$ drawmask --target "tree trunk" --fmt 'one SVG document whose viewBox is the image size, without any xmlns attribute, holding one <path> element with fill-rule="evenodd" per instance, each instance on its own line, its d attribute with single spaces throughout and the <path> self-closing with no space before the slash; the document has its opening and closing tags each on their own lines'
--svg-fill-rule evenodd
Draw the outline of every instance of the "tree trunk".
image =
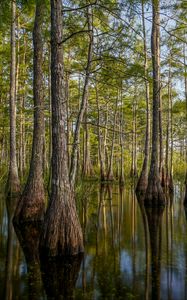
<svg viewBox="0 0 187 300">
<path fill-rule="evenodd" d="M 120 173 L 119 178 L 119 182 L 122 186 L 123 185 L 125 181 L 124 174 L 124 135 L 123 131 L 124 127 L 124 123 L 123 108 L 123 101 L 122 86 L 121 88 L 121 102 L 120 119 L 120 127 L 119 125 L 120 131 L 120 169 L 119 173 Z"/>
<path fill-rule="evenodd" d="M 90 139 L 88 123 L 88 98 L 87 100 L 85 112 L 85 118 L 84 135 L 84 141 L 83 158 L 83 166 L 82 168 L 83 176 L 88 177 L 93 175 L 93 169 L 90 156 Z"/>
<path fill-rule="evenodd" d="M 99 157 L 100 167 L 100 177 L 101 181 L 105 181 L 106 177 L 105 179 L 105 151 L 102 151 L 102 140 L 100 124 L 101 123 L 100 110 L 99 101 L 99 97 L 98 93 L 97 84 L 95 88 L 96 92 L 96 98 L 97 108 L 98 122 L 97 120 L 98 138 Z"/>
<path fill-rule="evenodd" d="M 171 61 L 169 66 L 168 83 L 168 109 L 167 118 L 166 137 L 166 188 L 171 194 L 173 191 L 173 187 L 172 168 L 172 150 L 173 152 L 172 145 L 173 141 L 172 140 L 172 95 L 171 88 L 172 90 L 171 73 Z M 169 147 L 170 143 L 171 143 L 171 147 Z M 169 161 L 169 156 L 170 158 L 170 164 Z M 170 153 L 171 151 L 171 155 Z"/>
<path fill-rule="evenodd" d="M 66 110 L 64 73 L 63 50 L 62 40 L 63 40 L 62 0 L 51 0 L 51 81 L 52 116 L 52 169 L 51 192 L 50 200 L 44 222 L 44 226 L 42 231 L 40 245 L 41 254 L 45 256 L 51 256 L 56 257 L 62 255 L 75 255 L 83 251 L 83 241 L 82 232 L 76 209 L 74 194 L 70 186 L 68 167 L 67 145 L 66 130 L 65 126 L 66 122 Z"/>
<path fill-rule="evenodd" d="M 10 78 L 10 154 L 9 171 L 6 190 L 7 194 L 11 197 L 12 196 L 16 196 L 20 191 L 20 183 L 18 175 L 17 161 L 16 154 L 16 2 L 13 0 L 11 2 L 11 8 L 12 12 L 11 19 L 11 57 Z"/>
<path fill-rule="evenodd" d="M 107 180 L 111 180 L 110 181 L 114 180 L 113 169 L 113 163 L 114 151 L 115 135 L 115 128 L 116 124 L 117 112 L 118 101 L 118 97 L 117 95 L 115 108 L 114 115 L 113 131 L 112 136 L 112 142 L 110 154 L 109 163 L 107 178 Z"/>
<path fill-rule="evenodd" d="M 185 160 L 186 158 L 186 167 L 185 184 L 185 192 L 184 201 L 184 205 L 187 206 L 187 79 L 186 62 L 186 53 L 185 44 L 184 46 L 184 63 L 185 73 L 184 71 L 185 75 L 184 77 L 185 85 L 185 92 L 186 108 L 186 129 L 185 127 L 186 132 L 185 147 L 186 155 Z"/>
<path fill-rule="evenodd" d="M 67 137 L 67 144 L 68 160 L 68 169 L 70 166 L 70 151 L 69 147 L 70 141 L 70 127 L 69 114 L 70 116 L 69 111 L 69 78 L 70 76 L 67 70 L 66 75 L 65 89 L 66 95 L 66 115 Z"/>
<path fill-rule="evenodd" d="M 159 131 L 159 115 L 160 81 L 160 67 L 159 63 L 160 35 L 159 30 L 160 23 L 159 8 L 160 10 L 159 0 L 152 0 L 153 20 L 152 26 L 151 45 L 152 60 L 153 72 L 153 114 L 152 137 L 152 147 L 151 162 L 148 180 L 148 186 L 146 191 L 145 202 L 146 204 L 151 206 L 158 205 L 165 205 L 165 200 L 160 180 L 158 164 L 158 153 Z"/>
<path fill-rule="evenodd" d="M 42 36 L 43 20 L 45 5 L 39 0 L 37 0 L 34 26 L 33 33 L 34 57 L 33 56 L 34 75 L 33 84 L 34 106 L 34 129 L 33 134 L 32 155 L 30 165 L 30 169 L 28 179 L 22 195 L 17 207 L 15 214 L 14 221 L 23 221 L 38 220 L 43 219 L 44 211 L 44 202 L 45 198 L 43 176 L 43 157 L 44 137 L 45 133 L 44 120 L 44 104 L 43 81 L 43 38 Z"/>
<path fill-rule="evenodd" d="M 136 130 L 137 126 L 136 122 L 137 124 L 136 112 L 137 114 L 137 98 L 136 100 L 137 94 L 137 89 L 135 86 L 135 98 L 133 102 L 133 121 L 132 138 L 132 156 L 131 167 L 131 171 L 130 173 L 132 177 L 137 177 L 138 173 L 137 172 L 137 135 Z"/>
<path fill-rule="evenodd" d="M 160 145 L 160 149 L 159 166 L 159 170 L 161 182 L 162 186 L 165 187 L 165 179 L 166 181 L 165 175 L 164 162 L 163 164 L 164 159 L 163 144 L 163 136 L 162 119 L 162 98 L 160 94 L 159 105 L 159 126 L 160 140 L 159 138 Z"/>
<path fill-rule="evenodd" d="M 145 19 L 144 16 L 144 0 L 142 0 L 142 21 L 143 27 L 144 47 L 144 73 L 145 79 L 146 99 L 146 129 L 145 138 L 144 155 L 144 159 L 142 168 L 140 176 L 137 184 L 136 191 L 137 192 L 143 195 L 146 191 L 148 182 L 148 170 L 149 156 L 150 136 L 150 108 L 149 91 L 148 72 L 147 50 L 146 39 Z"/>
<path fill-rule="evenodd" d="M 76 124 L 74 135 L 72 152 L 71 157 L 70 175 L 70 180 L 71 186 L 74 186 L 76 176 L 77 166 L 77 156 L 78 148 L 80 137 L 80 128 L 83 118 L 86 107 L 87 98 L 88 94 L 88 88 L 90 76 L 91 66 L 92 61 L 93 43 L 93 17 L 92 10 L 91 6 L 88 6 L 87 11 L 87 18 L 89 37 L 89 42 L 88 53 L 86 71 L 85 79 L 82 98 Z"/>
</svg>

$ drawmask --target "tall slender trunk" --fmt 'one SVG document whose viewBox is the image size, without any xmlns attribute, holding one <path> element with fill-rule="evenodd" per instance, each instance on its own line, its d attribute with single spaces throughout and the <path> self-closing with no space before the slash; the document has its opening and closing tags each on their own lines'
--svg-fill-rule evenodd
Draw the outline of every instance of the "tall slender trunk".
<svg viewBox="0 0 187 300">
<path fill-rule="evenodd" d="M 124 123 L 123 106 L 123 102 L 122 85 L 121 88 L 121 93 L 120 98 L 121 96 L 121 101 L 120 118 L 120 127 L 119 125 L 120 131 L 120 172 L 119 181 L 121 185 L 123 185 L 125 180 L 124 177 L 124 135 L 123 130 L 124 126 L 123 122 Z"/>
<path fill-rule="evenodd" d="M 152 58 L 153 74 L 153 110 L 152 141 L 152 145 L 151 162 L 148 180 L 148 186 L 146 191 L 145 200 L 146 204 L 151 206 L 158 205 L 165 205 L 165 200 L 160 180 L 158 164 L 159 126 L 159 115 L 160 81 L 160 67 L 159 63 L 160 59 L 159 60 L 160 50 L 160 7 L 159 0 L 152 0 L 152 4 L 153 18 L 152 24 L 151 47 Z"/>
<path fill-rule="evenodd" d="M 66 84 L 65 88 L 66 96 L 66 113 L 67 117 L 66 115 L 67 121 L 66 119 L 67 127 L 67 144 L 68 160 L 68 169 L 70 166 L 70 149 L 69 145 L 70 143 L 70 129 L 69 112 L 69 78 L 70 76 L 68 72 L 66 72 L 66 81 L 65 85 Z"/>
<path fill-rule="evenodd" d="M 91 176 L 93 173 L 93 169 L 90 156 L 90 139 L 88 123 L 88 98 L 87 100 L 85 112 L 85 117 L 84 134 L 84 141 L 83 158 L 83 165 L 82 170 L 83 176 Z"/>
<path fill-rule="evenodd" d="M 165 165 L 166 171 L 166 187 L 167 189 L 170 193 L 173 192 L 173 187 L 172 168 L 172 146 L 171 147 L 169 146 L 171 142 L 171 146 L 172 144 L 172 95 L 171 91 L 172 91 L 171 72 L 171 61 L 169 64 L 168 83 L 168 109 L 167 118 L 166 137 L 166 167 Z M 170 158 L 170 163 L 169 161 Z"/>
<path fill-rule="evenodd" d="M 16 51 L 17 55 L 16 74 L 16 98 L 17 102 L 19 108 L 19 104 L 18 104 L 20 101 L 19 102 L 20 92 L 20 81 L 19 83 L 20 75 L 20 42 L 19 38 L 20 40 L 19 31 L 19 16 L 17 19 L 17 47 Z M 17 152 L 17 160 L 18 168 L 19 172 L 18 172 L 21 177 L 20 167 L 21 161 L 19 154 L 20 154 L 18 150 Z"/>
<path fill-rule="evenodd" d="M 183 53 L 184 57 L 184 69 L 185 67 L 184 73 L 185 89 L 185 93 L 186 109 L 186 125 L 185 132 L 186 130 L 185 146 L 186 156 L 185 154 L 186 166 L 185 185 L 185 192 L 184 201 L 184 205 L 187 206 L 187 78 L 186 61 L 186 50 L 185 43 L 183 47 L 184 49 L 183 48 L 184 55 Z"/>
<path fill-rule="evenodd" d="M 136 191 L 139 193 L 144 194 L 147 188 L 148 180 L 148 172 L 149 156 L 150 136 L 150 106 L 149 91 L 148 72 L 148 62 L 147 53 L 146 34 L 145 18 L 144 13 L 144 0 L 142 0 L 142 24 L 143 28 L 144 48 L 144 72 L 145 80 L 146 100 L 146 131 L 145 136 L 144 155 L 144 159 L 142 168 L 140 176 L 137 184 Z"/>
<path fill-rule="evenodd" d="M 162 98 L 160 94 L 159 105 L 159 133 L 160 137 L 159 142 L 160 146 L 159 165 L 159 171 L 160 175 L 161 183 L 164 188 L 165 185 L 165 174 L 164 161 L 164 157 L 163 140 L 163 134 L 162 117 Z"/>
<path fill-rule="evenodd" d="M 67 147 L 66 128 L 66 109 L 65 92 L 64 71 L 63 50 L 63 46 L 62 42 L 63 38 L 62 0 L 51 0 L 51 82 L 52 116 L 52 169 L 51 192 L 49 205 L 47 210 L 41 235 L 40 248 L 41 254 L 48 257 L 51 256 L 56 257 L 60 255 L 75 255 L 83 251 L 83 236 L 76 209 L 74 193 L 70 185 L 68 165 Z"/>
<path fill-rule="evenodd" d="M 145 136 L 144 155 L 144 159 L 142 168 L 140 176 L 137 184 L 136 191 L 139 193 L 144 194 L 147 188 L 148 180 L 148 172 L 149 156 L 150 136 L 150 106 L 149 91 L 148 72 L 148 63 L 147 54 L 146 35 L 145 21 L 144 12 L 144 0 L 142 0 L 142 22 L 143 28 L 144 48 L 144 72 L 145 80 L 146 100 L 146 131 Z"/>
<path fill-rule="evenodd" d="M 136 113 L 137 107 L 137 98 L 136 100 L 137 94 L 137 89 L 135 86 L 135 98 L 133 102 L 133 109 L 132 107 L 133 113 L 133 120 L 132 137 L 132 150 L 131 167 L 131 171 L 130 173 L 132 177 L 136 177 L 137 175 L 137 135 L 136 130 L 137 126 L 136 122 L 137 123 Z"/>
<path fill-rule="evenodd" d="M 18 175 L 18 171 L 16 153 L 16 2 L 13 0 L 11 2 L 11 57 L 10 78 L 10 132 L 10 148 L 9 167 L 9 171 L 7 185 L 6 190 L 7 188 L 7 193 L 9 196 L 13 196 L 20 192 L 20 183 Z"/>
<path fill-rule="evenodd" d="M 39 0 L 37 0 L 36 5 L 35 19 L 33 33 L 33 40 L 34 50 L 33 65 L 34 69 L 33 72 L 34 76 L 33 81 L 34 109 L 34 129 L 33 133 L 32 154 L 28 179 L 22 195 L 17 207 L 15 214 L 14 221 L 20 221 L 35 220 L 42 219 L 44 214 L 44 197 L 45 199 L 43 176 L 43 151 L 45 130 L 44 121 L 44 103 L 43 80 L 43 35 L 42 37 L 43 20 L 45 5 Z"/>
<path fill-rule="evenodd" d="M 98 121 L 97 120 L 98 137 L 98 147 L 100 167 L 100 177 L 101 181 L 105 181 L 105 154 L 103 150 L 102 149 L 102 136 L 101 129 L 100 127 L 101 123 L 100 108 L 101 110 L 99 103 L 99 98 L 97 85 L 95 86 L 96 94 L 97 111 L 97 115 Z"/>
<path fill-rule="evenodd" d="M 169 183 L 169 187 L 170 193 L 173 193 L 174 192 L 173 177 L 173 107 L 172 94 L 172 90 L 170 92 L 171 93 L 170 100 L 170 136 L 171 140 L 170 159 L 170 168 L 169 172 L 170 170 Z M 171 89 L 172 89 L 172 85 L 171 84 Z"/>
<path fill-rule="evenodd" d="M 117 115 L 118 100 L 118 96 L 117 95 L 115 108 L 114 115 L 113 129 L 112 138 L 112 142 L 110 154 L 109 163 L 107 178 L 107 180 L 112 180 L 114 179 L 113 170 L 113 162 L 114 152 L 115 136 L 115 131 Z"/>
<path fill-rule="evenodd" d="M 85 79 L 82 98 L 78 115 L 76 123 L 74 135 L 72 152 L 71 156 L 70 175 L 70 181 L 72 186 L 74 186 L 75 181 L 76 177 L 77 167 L 77 156 L 78 148 L 80 137 L 80 129 L 83 118 L 85 112 L 88 93 L 88 88 L 90 76 L 91 66 L 92 61 L 93 43 L 93 15 L 91 6 L 87 8 L 87 19 L 89 36 L 89 40 L 88 53 L 86 71 Z"/>
</svg>

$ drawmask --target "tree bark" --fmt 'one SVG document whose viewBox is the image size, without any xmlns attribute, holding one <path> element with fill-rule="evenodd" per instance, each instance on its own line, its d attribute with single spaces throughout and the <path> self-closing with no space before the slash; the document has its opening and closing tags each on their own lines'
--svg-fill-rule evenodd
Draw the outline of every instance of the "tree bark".
<svg viewBox="0 0 187 300">
<path fill-rule="evenodd" d="M 84 139 L 83 159 L 83 163 L 82 172 L 84 177 L 88 177 L 93 175 L 93 169 L 90 156 L 90 139 L 88 123 L 88 98 L 87 100 L 84 119 L 85 121 L 84 131 L 84 135 L 83 139 Z"/>
<path fill-rule="evenodd" d="M 71 188 L 70 184 L 68 168 L 67 143 L 65 123 L 66 125 L 66 107 L 64 73 L 63 50 L 63 46 L 62 42 L 63 38 L 62 0 L 51 0 L 51 81 L 52 118 L 52 169 L 51 192 L 50 200 L 44 222 L 44 226 L 42 231 L 40 245 L 41 255 L 56 257 L 62 255 L 75 255 L 83 251 L 83 241 L 82 232 L 76 209 L 74 194 Z"/>
<path fill-rule="evenodd" d="M 114 180 L 113 169 L 113 163 L 114 151 L 115 135 L 115 130 L 117 114 L 118 101 L 118 97 L 117 95 L 115 108 L 114 115 L 113 131 L 112 136 L 112 142 L 110 154 L 109 163 L 107 178 L 107 180 L 111 181 Z"/>
<path fill-rule="evenodd" d="M 159 132 L 159 115 L 160 81 L 160 67 L 159 63 L 160 59 L 159 60 L 160 48 L 160 35 L 159 31 L 160 21 L 159 11 L 160 9 L 159 0 L 152 0 L 152 4 L 153 18 L 152 24 L 151 47 L 152 58 L 153 74 L 153 114 L 152 137 L 152 147 L 151 162 L 148 180 L 148 186 L 146 192 L 145 199 L 145 203 L 150 206 L 165 205 L 165 199 L 160 180 L 158 164 L 158 154 Z"/>
<path fill-rule="evenodd" d="M 122 85 L 121 88 L 121 93 L 120 98 L 121 96 L 121 101 L 120 118 L 120 128 L 119 126 L 120 130 L 120 170 L 119 181 L 120 185 L 123 185 L 125 181 L 124 174 L 124 135 L 123 130 L 124 126 L 124 122 L 123 105 L 123 100 L 122 89 Z"/>
<path fill-rule="evenodd" d="M 172 157 L 173 153 L 172 155 L 173 148 L 172 150 L 173 145 L 172 136 L 172 94 L 171 67 L 171 56 L 170 58 L 169 68 L 168 77 L 168 109 L 167 118 L 166 137 L 166 167 L 165 165 L 166 171 L 166 183 L 165 185 L 168 192 L 172 193 L 173 191 L 173 185 L 172 166 L 172 161 L 173 161 Z M 169 146 L 170 144 L 171 142 L 171 147 Z M 169 160 L 170 157 L 170 162 Z"/>
<path fill-rule="evenodd" d="M 164 159 L 163 138 L 163 134 L 162 117 L 162 98 L 160 94 L 160 97 L 159 102 L 160 100 L 159 107 L 159 131 L 160 137 L 159 141 L 160 145 L 160 149 L 159 166 L 159 170 L 161 182 L 161 184 L 164 188 L 165 186 L 165 180 L 166 180 L 165 176 Z"/>
<path fill-rule="evenodd" d="M 100 167 L 100 177 L 101 181 L 105 181 L 106 177 L 105 179 L 105 151 L 102 151 L 102 135 L 100 126 L 101 122 L 100 109 L 101 109 L 99 103 L 99 98 L 97 85 L 95 86 L 96 94 L 96 98 L 97 110 L 97 114 L 98 122 L 97 120 L 98 140 L 98 147 Z"/>
<path fill-rule="evenodd" d="M 144 47 L 144 73 L 145 79 L 146 99 L 146 129 L 145 138 L 144 155 L 144 159 L 142 168 L 140 176 L 137 184 L 136 191 L 137 192 L 141 194 L 145 194 L 147 188 L 148 182 L 148 170 L 149 156 L 150 136 L 150 106 L 149 91 L 148 72 L 147 50 L 146 39 L 145 19 L 144 16 L 144 0 L 142 0 L 142 21 L 143 27 Z"/>
<path fill-rule="evenodd" d="M 137 124 L 137 116 L 136 118 L 137 110 L 137 98 L 136 100 L 137 94 L 137 87 L 135 87 L 135 94 L 134 98 L 132 111 L 133 115 L 133 122 L 132 120 L 133 125 L 132 132 L 132 147 L 131 166 L 131 170 L 130 175 L 133 177 L 137 177 L 138 173 L 137 172 L 137 135 L 136 130 Z"/>
<path fill-rule="evenodd" d="M 6 190 L 7 193 L 9 197 L 16 196 L 20 191 L 20 183 L 18 175 L 18 171 L 16 153 L 16 2 L 13 0 L 11 2 L 11 57 L 10 78 L 10 132 L 10 152 L 9 171 Z"/>
<path fill-rule="evenodd" d="M 44 104 L 43 81 L 43 38 L 42 34 L 43 20 L 45 5 L 39 0 L 37 0 L 36 5 L 36 9 L 34 26 L 33 33 L 34 57 L 33 56 L 34 75 L 33 84 L 34 106 L 34 129 L 33 133 L 32 154 L 30 165 L 30 169 L 28 179 L 15 213 L 14 222 L 20 221 L 37 220 L 43 219 L 44 213 L 44 202 L 45 198 L 43 176 L 43 157 L 44 137 L 45 133 L 44 118 Z"/>
<path fill-rule="evenodd" d="M 87 18 L 89 37 L 89 42 L 88 53 L 86 71 L 85 79 L 82 98 L 78 115 L 76 123 L 74 135 L 72 152 L 71 156 L 70 175 L 70 180 L 71 186 L 74 186 L 76 176 L 77 168 L 77 160 L 78 148 L 80 137 L 80 128 L 83 117 L 85 112 L 88 93 L 88 88 L 90 76 L 91 66 L 92 61 L 93 43 L 93 17 L 92 10 L 91 6 L 87 8 Z"/>
<path fill-rule="evenodd" d="M 185 156 L 186 162 L 186 167 L 185 184 L 185 190 L 184 201 L 184 205 L 187 206 L 187 79 L 186 62 L 186 53 L 185 44 L 184 46 L 184 65 L 185 70 L 184 74 L 185 88 L 185 93 L 186 109 L 186 129 L 185 127 L 186 133 L 185 146 L 186 156 L 185 154 L 186 158 Z"/>
</svg>

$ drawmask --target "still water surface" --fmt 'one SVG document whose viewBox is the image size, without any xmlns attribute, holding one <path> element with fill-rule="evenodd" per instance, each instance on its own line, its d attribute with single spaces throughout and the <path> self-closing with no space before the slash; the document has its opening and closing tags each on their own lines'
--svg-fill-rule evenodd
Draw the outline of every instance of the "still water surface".
<svg viewBox="0 0 187 300">
<path fill-rule="evenodd" d="M 168 204 L 163 211 L 154 211 L 146 210 L 136 199 L 133 187 L 121 189 L 117 186 L 111 186 L 103 188 L 90 183 L 85 185 L 83 193 L 79 195 L 80 200 L 78 205 L 85 241 L 85 254 L 83 258 L 77 261 L 59 262 L 55 265 L 49 263 L 42 268 L 37 262 L 35 251 L 37 247 L 33 244 L 28 247 L 30 252 L 26 262 L 23 252 L 8 216 L 6 203 L 2 195 L 0 203 L 0 299 L 10 300 L 19 299 L 104 299 L 147 299 L 180 300 L 187 299 L 187 222 L 184 208 L 182 203 L 183 193 L 179 185 L 176 185 L 173 199 L 168 199 Z"/>
</svg>

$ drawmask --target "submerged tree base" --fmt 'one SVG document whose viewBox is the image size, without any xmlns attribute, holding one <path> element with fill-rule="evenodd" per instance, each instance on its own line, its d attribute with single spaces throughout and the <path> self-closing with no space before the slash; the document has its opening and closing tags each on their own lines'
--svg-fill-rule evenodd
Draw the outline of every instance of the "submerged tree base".
<svg viewBox="0 0 187 300">
<path fill-rule="evenodd" d="M 162 206 L 164 207 L 166 203 L 165 198 L 165 197 L 160 181 L 159 177 L 155 177 L 157 176 L 150 178 L 148 182 L 148 186 L 145 194 L 145 198 L 144 200 L 145 206 L 150 207 L 157 207 Z"/>
<path fill-rule="evenodd" d="M 75 202 L 74 198 L 71 194 L 71 190 L 66 190 L 66 193 L 61 193 L 61 195 L 58 195 L 56 199 L 52 198 L 49 205 L 46 215 L 42 232 L 40 244 L 40 253 L 45 256 L 52 257 L 68 256 L 72 256 L 77 255 L 84 252 L 83 239 L 81 226 L 77 215 Z"/>
<path fill-rule="evenodd" d="M 139 196 L 143 195 L 142 196 L 144 195 L 145 196 L 146 191 L 148 183 L 148 178 L 146 174 L 141 173 L 141 174 L 136 187 L 136 194 L 141 195 Z"/>
<path fill-rule="evenodd" d="M 9 174 L 5 189 L 5 194 L 7 198 L 15 198 L 19 197 L 21 190 L 19 178 L 17 176 L 11 175 Z"/>
<path fill-rule="evenodd" d="M 37 185 L 31 188 L 29 187 L 31 186 L 26 186 L 24 191 L 17 206 L 14 217 L 14 223 L 25 222 L 29 222 L 33 221 L 34 222 L 39 221 L 43 221 L 44 217 L 45 207 L 45 199 L 44 188 L 39 185 Z"/>
</svg>

